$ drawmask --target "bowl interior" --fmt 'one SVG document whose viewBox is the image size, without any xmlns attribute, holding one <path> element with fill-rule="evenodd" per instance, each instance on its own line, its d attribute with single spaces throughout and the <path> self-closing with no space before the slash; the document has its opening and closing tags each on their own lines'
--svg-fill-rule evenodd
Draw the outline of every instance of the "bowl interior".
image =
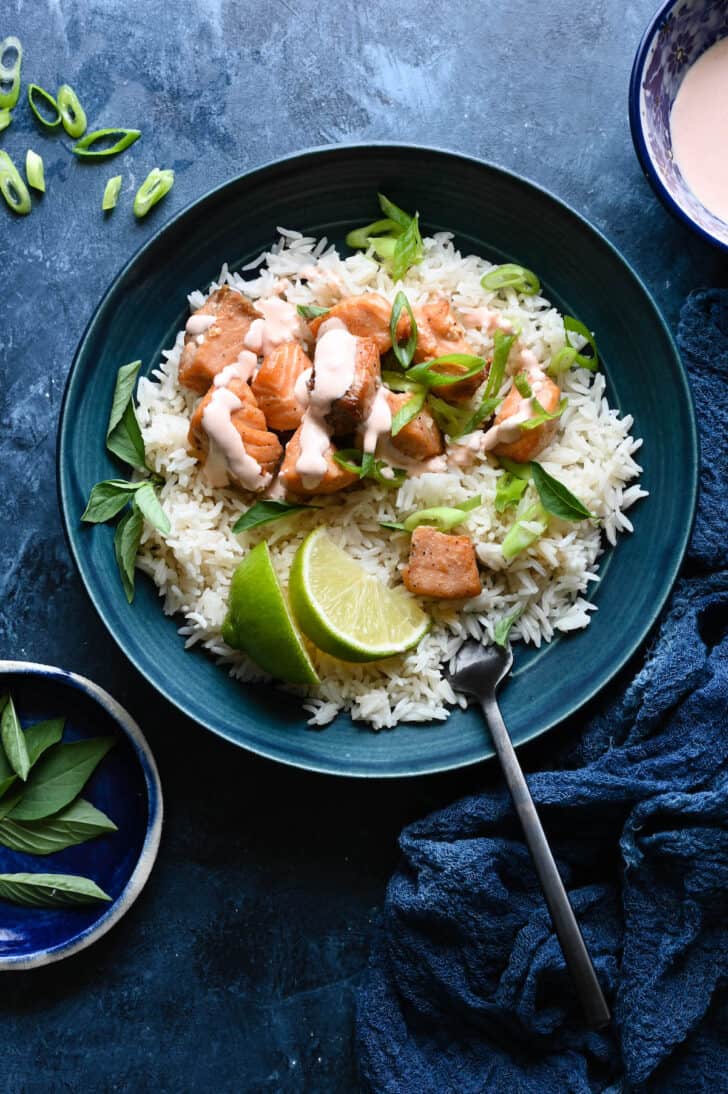
<svg viewBox="0 0 728 1094">
<path fill-rule="evenodd" d="M 648 175 L 669 207 L 713 241 L 728 246 L 728 225 L 705 207 L 688 186 L 673 156 L 670 123 L 670 113 L 685 73 L 705 51 L 728 34 L 728 3 L 721 0 L 678 0 L 663 8 L 646 34 L 635 61 L 631 104 L 633 128 L 638 152 Z"/>
<path fill-rule="evenodd" d="M 63 742 L 98 736 L 113 736 L 116 742 L 84 788 L 81 795 L 112 819 L 119 830 L 91 841 L 45 856 L 25 854 L 0 846 L 0 872 L 70 873 L 89 877 L 112 897 L 112 903 L 95 904 L 76 908 L 27 908 L 1 902 L 0 968 L 17 966 L 18 962 L 43 962 L 89 937 L 112 913 L 132 878 L 143 851 L 150 821 L 149 788 L 138 752 L 113 715 L 72 677 L 57 670 L 48 672 L 25 670 L 12 671 L 0 670 L 0 691 L 11 693 L 23 726 L 52 717 L 66 717 Z"/>
<path fill-rule="evenodd" d="M 185 651 L 175 620 L 165 617 L 152 583 L 140 577 L 136 602 L 129 608 L 121 590 L 112 551 L 113 528 L 80 526 L 79 519 L 92 483 L 119 473 L 104 448 L 105 427 L 116 371 L 121 364 L 140 357 L 148 374 L 185 320 L 187 293 L 216 277 L 223 259 L 238 267 L 272 244 L 279 224 L 340 241 L 351 226 L 376 216 L 376 190 L 385 192 L 405 207 L 420 209 L 426 232 L 453 230 L 462 249 L 498 260 L 516 260 L 539 272 L 553 301 L 597 331 L 612 403 L 635 415 L 635 434 L 647 438 L 642 455 L 644 482 L 653 495 L 631 512 L 636 530 L 602 560 L 603 581 L 593 595 L 599 608 L 588 630 L 538 650 L 518 648 L 513 682 L 503 691 L 503 712 L 517 744 L 566 718 L 608 681 L 642 641 L 666 597 L 682 557 L 691 525 L 696 486 L 696 435 L 689 389 L 671 337 L 646 291 L 614 249 L 576 214 L 536 187 L 496 168 L 446 153 L 406 147 L 367 147 L 326 149 L 294 157 L 236 180 L 197 203 L 169 225 L 123 270 L 96 313 L 81 344 L 66 390 L 60 429 L 58 466 L 61 505 L 72 551 L 93 602 L 123 650 L 158 689 L 193 719 L 236 743 L 274 758 L 316 770 L 367 776 L 419 774 L 455 767 L 493 755 L 476 712 L 456 710 L 445 724 L 407 725 L 377 735 L 343 715 L 323 731 L 308 731 L 300 701 L 271 686 L 244 686 L 234 681 L 203 652 Z"/>
</svg>

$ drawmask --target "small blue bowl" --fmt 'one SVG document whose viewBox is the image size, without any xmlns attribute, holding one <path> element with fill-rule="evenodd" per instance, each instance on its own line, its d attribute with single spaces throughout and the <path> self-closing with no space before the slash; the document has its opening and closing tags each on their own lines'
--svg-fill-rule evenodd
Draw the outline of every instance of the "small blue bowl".
<svg viewBox="0 0 728 1094">
<path fill-rule="evenodd" d="M 728 250 L 728 224 L 711 213 L 690 190 L 673 158 L 670 125 L 670 113 L 683 78 L 688 70 L 702 54 L 719 40 L 728 36 L 728 0 L 668 0 L 657 13 L 644 35 L 637 52 L 632 71 L 629 95 L 630 124 L 635 148 L 646 177 L 667 208 L 707 240 Z"/>
<path fill-rule="evenodd" d="M 0 900 L 0 970 L 20 970 L 49 964 L 86 948 L 108 931 L 128 910 L 146 883 L 156 858 L 161 833 L 163 809 L 160 782 L 153 757 L 137 724 L 111 696 L 85 677 L 57 668 L 26 662 L 0 661 L 0 693 L 11 693 L 23 726 L 52 717 L 65 717 L 64 741 L 112 734 L 117 741 L 88 782 L 82 794 L 116 823 L 118 831 L 46 856 L 23 854 L 0 846 L 0 873 L 36 872 L 77 874 L 93 878 L 112 898 L 112 902 L 71 908 L 26 908 Z"/>
</svg>

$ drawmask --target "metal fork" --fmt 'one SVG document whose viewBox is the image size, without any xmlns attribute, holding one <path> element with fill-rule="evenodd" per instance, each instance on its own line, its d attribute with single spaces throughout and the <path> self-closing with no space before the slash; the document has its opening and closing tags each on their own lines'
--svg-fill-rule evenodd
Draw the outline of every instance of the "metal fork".
<svg viewBox="0 0 728 1094">
<path fill-rule="evenodd" d="M 513 657 L 509 644 L 485 647 L 474 641 L 467 641 L 456 655 L 454 668 L 448 675 L 453 688 L 478 699 L 487 724 L 546 899 L 553 925 L 588 1023 L 592 1028 L 602 1028 L 610 1022 L 610 1012 L 596 976 L 592 962 L 548 843 L 507 729 L 503 721 L 496 698 L 497 689 L 512 667 Z"/>
</svg>

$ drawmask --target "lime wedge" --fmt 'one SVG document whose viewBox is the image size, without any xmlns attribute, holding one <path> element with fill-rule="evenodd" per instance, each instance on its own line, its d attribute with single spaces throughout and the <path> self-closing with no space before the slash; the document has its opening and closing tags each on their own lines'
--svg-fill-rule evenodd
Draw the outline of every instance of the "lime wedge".
<svg viewBox="0 0 728 1094">
<path fill-rule="evenodd" d="M 330 539 L 323 528 L 318 528 L 308 536 L 297 552 L 290 574 L 289 591 L 291 606 L 299 626 L 320 649 L 344 661 L 365 662 L 395 655 L 415 646 L 429 629 L 430 619 L 415 600 L 402 588 L 389 588 L 375 577 L 369 574 Z"/>
<path fill-rule="evenodd" d="M 302 685 L 319 683 L 319 679 L 298 632 L 272 566 L 267 542 L 261 541 L 238 565 L 232 577 L 227 615 L 222 630 L 223 640 L 232 647 L 246 652 L 258 665 L 272 676 L 289 683 Z"/>
</svg>

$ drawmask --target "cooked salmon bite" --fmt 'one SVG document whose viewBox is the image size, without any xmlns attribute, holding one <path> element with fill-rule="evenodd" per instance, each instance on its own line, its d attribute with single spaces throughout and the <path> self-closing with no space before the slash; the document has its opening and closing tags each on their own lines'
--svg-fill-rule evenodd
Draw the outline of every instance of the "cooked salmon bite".
<svg viewBox="0 0 728 1094">
<path fill-rule="evenodd" d="M 305 487 L 302 475 L 298 472 L 296 465 L 301 454 L 301 429 L 299 428 L 288 441 L 278 479 L 288 493 L 301 497 L 311 497 L 317 495 L 335 493 L 348 487 L 359 481 L 358 475 L 343 468 L 334 459 L 335 448 L 331 443 L 324 455 L 327 470 L 314 487 Z"/>
<path fill-rule="evenodd" d="M 349 297 L 335 305 L 325 314 L 309 321 L 309 326 L 315 338 L 322 323 L 333 318 L 339 319 L 351 334 L 374 341 L 380 354 L 387 352 L 392 346 L 390 331 L 390 324 L 392 305 L 378 293 L 369 292 L 361 295 Z M 405 341 L 409 335 L 411 328 L 409 316 L 404 309 L 397 324 L 398 341 Z"/>
<path fill-rule="evenodd" d="M 227 286 L 223 286 L 210 295 L 203 306 L 192 314 L 187 322 L 185 341 L 179 365 L 179 382 L 184 386 L 200 394 L 206 393 L 215 377 L 227 366 L 235 363 L 245 347 L 245 338 L 254 320 L 262 317 L 245 296 Z"/>
<path fill-rule="evenodd" d="M 333 436 L 347 436 L 353 433 L 368 417 L 381 381 L 380 355 L 375 342 L 368 338 L 358 337 L 356 341 L 353 380 L 342 396 L 333 400 L 325 417 L 326 422 Z M 314 367 L 309 383 L 309 390 L 313 391 L 316 381 L 316 359 L 314 356 Z"/>
<path fill-rule="evenodd" d="M 245 489 L 258 490 L 265 488 L 278 467 L 283 451 L 278 437 L 267 429 L 265 417 L 247 383 L 234 377 L 227 386 L 213 386 L 199 402 L 191 418 L 188 436 L 189 451 L 206 467 L 212 485 L 227 485 L 231 482 Z"/>
<path fill-rule="evenodd" d="M 444 452 L 445 448 L 443 436 L 430 410 L 426 406 L 395 435 L 391 436 L 391 444 L 404 455 L 413 460 L 425 461 L 440 455 Z M 393 418 L 412 397 L 409 393 L 397 393 L 387 390 L 386 398 Z"/>
<path fill-rule="evenodd" d="M 438 599 L 464 599 L 476 596 L 481 592 L 481 583 L 473 544 L 468 536 L 445 534 L 430 526 L 422 525 L 414 530 L 411 539 L 408 565 L 403 569 L 403 578 L 406 588 L 415 595 Z"/>
<path fill-rule="evenodd" d="M 267 354 L 251 384 L 251 388 L 270 428 L 283 432 L 298 429 L 305 410 L 294 394 L 296 382 L 304 371 L 312 368 L 312 362 L 297 342 L 286 342 L 276 347 Z"/>
<path fill-rule="evenodd" d="M 442 297 L 438 297 L 433 301 L 414 309 L 418 332 L 417 344 L 413 360 L 418 363 L 453 354 L 473 355 L 473 348 L 467 339 L 465 330 L 452 314 L 448 300 Z M 437 388 L 438 396 L 449 402 L 456 403 L 465 401 L 473 395 L 484 380 L 484 369 L 466 380 Z M 437 370 L 449 375 L 456 375 L 467 370 L 463 365 L 450 364 L 438 366 Z"/>
<path fill-rule="evenodd" d="M 558 419 L 553 419 L 528 430 L 519 429 L 516 438 L 510 441 L 500 441 L 492 449 L 495 455 L 500 455 L 519 463 L 526 463 L 531 461 L 545 449 L 552 439 L 558 427 Z M 536 412 L 530 399 L 522 396 L 514 384 L 509 391 L 498 410 L 494 424 L 494 429 L 498 429 L 511 418 L 523 420 L 535 416 Z M 560 388 L 552 379 L 541 373 L 533 388 L 534 394 L 544 409 L 553 414 L 558 408 L 561 396 Z"/>
</svg>

